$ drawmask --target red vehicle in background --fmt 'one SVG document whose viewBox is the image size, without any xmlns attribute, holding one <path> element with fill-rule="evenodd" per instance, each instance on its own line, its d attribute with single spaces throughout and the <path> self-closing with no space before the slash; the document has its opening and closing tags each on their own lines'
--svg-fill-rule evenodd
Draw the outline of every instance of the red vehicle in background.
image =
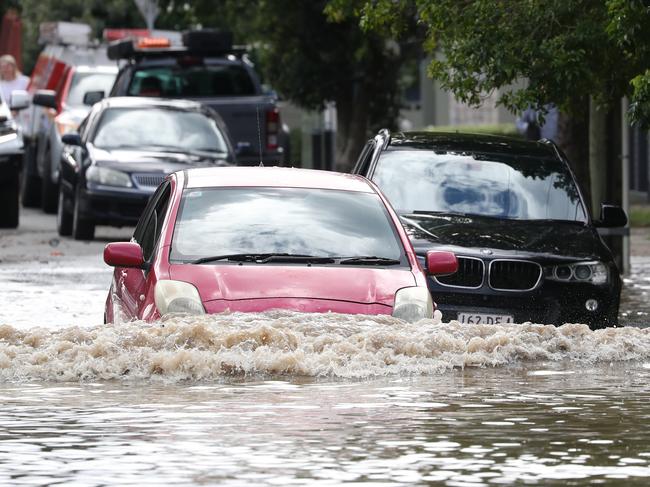
<svg viewBox="0 0 650 487">
<path fill-rule="evenodd" d="M 91 41 L 89 25 L 64 22 L 41 23 L 39 41 L 45 45 L 38 58 L 32 73 L 28 90 L 32 97 L 32 105 L 21 113 L 21 123 L 25 148 L 24 170 L 21 197 L 24 206 L 35 207 L 41 206 L 48 213 L 56 212 L 58 192 L 58 168 L 62 148 L 61 137 L 68 132 L 75 131 L 94 103 L 100 99 L 99 93 L 108 93 L 117 74 L 117 66 L 107 58 L 105 47 Z"/>
<path fill-rule="evenodd" d="M 205 314 L 228 311 L 255 312 L 277 309 L 322 313 L 387 314 L 410 321 L 433 317 L 435 306 L 427 287 L 426 277 L 398 217 L 373 183 L 361 177 L 329 172 L 275 167 L 191 168 L 173 173 L 157 188 L 140 219 L 131 241 L 107 244 L 104 253 L 104 262 L 116 268 L 106 304 L 104 321 L 111 323 L 136 319 L 152 321 L 171 313 Z M 433 250 L 425 255 L 426 273 L 443 276 L 457 271 L 457 262 L 454 253 Z"/>
</svg>

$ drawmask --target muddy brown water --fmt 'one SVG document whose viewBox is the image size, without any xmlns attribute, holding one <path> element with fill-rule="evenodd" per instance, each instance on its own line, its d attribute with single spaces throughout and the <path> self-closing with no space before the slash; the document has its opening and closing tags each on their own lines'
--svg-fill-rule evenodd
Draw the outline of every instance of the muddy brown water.
<svg viewBox="0 0 650 487">
<path fill-rule="evenodd" d="M 25 231 L 0 235 L 0 469 L 0 485 L 324 485 L 440 485 L 459 486 L 508 485 L 647 485 L 650 481 L 650 330 L 649 325 L 650 258 L 636 256 L 622 296 L 621 328 L 593 331 L 578 323 L 558 327 L 530 324 L 485 326 L 430 320 L 410 325 L 387 317 L 300 314 L 285 312 L 221 315 L 196 318 L 174 317 L 155 324 L 129 323 L 108 327 L 101 324 L 103 304 L 111 274 L 98 255 L 105 242 L 122 234 L 100 233 L 102 241 L 84 245 L 63 241 L 52 244 L 50 231 L 30 230 L 28 219 Z"/>
</svg>

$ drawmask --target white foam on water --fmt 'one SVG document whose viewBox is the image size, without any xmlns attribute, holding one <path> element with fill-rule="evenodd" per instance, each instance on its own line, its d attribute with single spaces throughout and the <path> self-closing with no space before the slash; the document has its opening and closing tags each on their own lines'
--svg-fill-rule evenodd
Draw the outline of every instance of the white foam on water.
<svg viewBox="0 0 650 487">
<path fill-rule="evenodd" d="M 327 314 L 307 314 L 283 311 L 263 313 L 230 313 L 200 316 L 178 316 L 152 324 L 137 322 L 89 327 L 68 327 L 56 330 L 39 327 L 26 329 L 0 323 L 0 380 L 86 381 L 116 379 L 159 379 L 169 381 L 216 379 L 236 375 L 289 375 L 296 376 L 357 378 L 403 374 L 439 374 L 454 368 L 473 367 L 495 367 L 526 361 L 574 361 L 592 363 L 650 359 L 650 330 L 628 327 L 593 331 L 583 324 L 567 324 L 560 327 L 532 324 L 464 325 L 454 321 L 444 324 L 437 318 L 412 324 L 387 316 Z"/>
</svg>

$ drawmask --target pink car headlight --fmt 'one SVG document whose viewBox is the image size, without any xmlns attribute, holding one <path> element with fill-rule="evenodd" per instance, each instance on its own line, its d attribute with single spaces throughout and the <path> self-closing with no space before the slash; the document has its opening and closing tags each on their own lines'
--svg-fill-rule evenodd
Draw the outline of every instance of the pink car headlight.
<svg viewBox="0 0 650 487">
<path fill-rule="evenodd" d="M 161 316 L 171 313 L 201 314 L 205 314 L 205 310 L 202 304 L 199 293 L 195 286 L 187 282 L 171 280 L 161 280 L 156 283 L 154 297 L 156 306 Z"/>
<path fill-rule="evenodd" d="M 424 287 L 408 287 L 400 289 L 396 292 L 395 297 L 392 316 L 411 322 L 415 322 L 424 319 L 429 319 L 433 318 L 434 312 L 434 305 L 428 289 Z"/>
</svg>

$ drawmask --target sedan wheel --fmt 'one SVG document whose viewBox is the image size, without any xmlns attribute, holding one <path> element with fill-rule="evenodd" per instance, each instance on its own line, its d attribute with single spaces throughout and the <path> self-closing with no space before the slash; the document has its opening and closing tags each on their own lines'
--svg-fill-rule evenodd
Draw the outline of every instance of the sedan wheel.
<svg viewBox="0 0 650 487">
<path fill-rule="evenodd" d="M 72 234 L 73 216 L 68 207 L 69 202 L 67 200 L 64 194 L 63 187 L 59 186 L 57 215 L 57 229 L 60 236 L 69 236 Z"/>
<path fill-rule="evenodd" d="M 73 213 L 72 236 L 75 240 L 94 240 L 95 225 L 92 220 L 82 217 L 81 212 L 81 196 L 78 190 L 75 196 Z"/>
</svg>

